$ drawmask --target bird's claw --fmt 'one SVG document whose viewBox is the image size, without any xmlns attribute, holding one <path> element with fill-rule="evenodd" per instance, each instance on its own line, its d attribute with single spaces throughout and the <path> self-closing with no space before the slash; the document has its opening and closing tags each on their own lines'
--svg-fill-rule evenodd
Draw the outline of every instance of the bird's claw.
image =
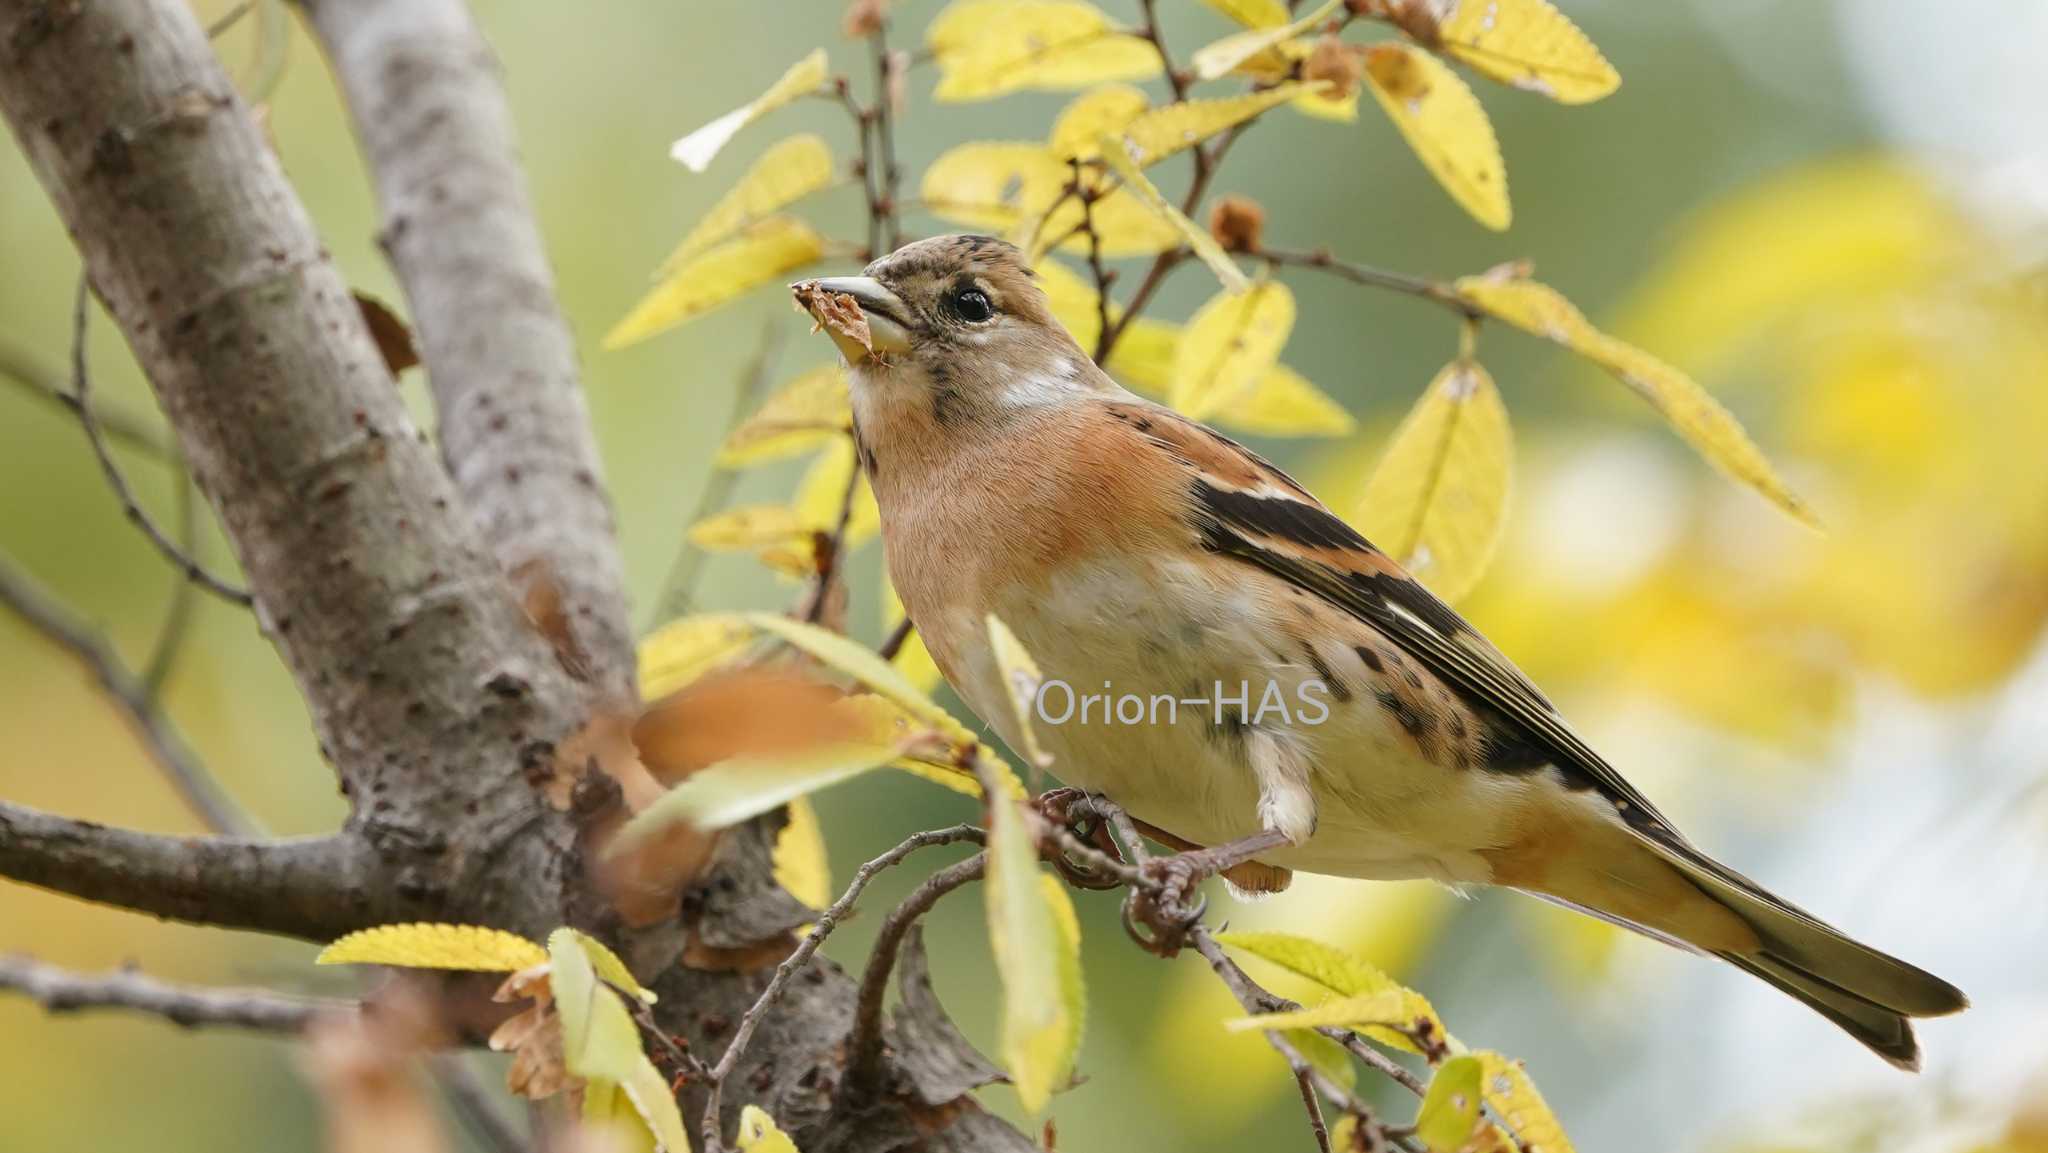
<svg viewBox="0 0 2048 1153">
<path fill-rule="evenodd" d="M 1034 800 L 1038 812 L 1050 825 L 1067 830 L 1072 836 L 1114 859 L 1121 860 L 1122 855 L 1107 829 L 1085 805 L 1089 796 L 1081 789 L 1062 787 L 1043 792 Z M 1102 891 L 1119 887 L 1124 882 L 1120 876 L 1067 856 L 1056 842 L 1048 842 L 1046 856 L 1055 869 L 1069 884 L 1085 890 Z"/>
<path fill-rule="evenodd" d="M 1207 900 L 1195 887 L 1210 874 L 1198 854 L 1184 853 L 1155 858 L 1140 866 L 1146 883 L 1132 887 L 1123 905 L 1123 922 L 1128 936 L 1143 949 L 1163 957 L 1174 957 L 1183 945 L 1187 930 L 1206 912 Z"/>
</svg>

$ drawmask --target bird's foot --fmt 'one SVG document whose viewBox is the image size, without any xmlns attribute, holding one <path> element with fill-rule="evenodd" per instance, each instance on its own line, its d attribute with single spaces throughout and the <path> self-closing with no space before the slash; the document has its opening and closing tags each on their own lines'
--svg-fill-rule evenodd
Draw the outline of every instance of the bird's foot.
<svg viewBox="0 0 2048 1153">
<path fill-rule="evenodd" d="M 1093 798 L 1083 790 L 1062 786 L 1042 793 L 1034 800 L 1039 814 L 1055 828 L 1063 829 L 1077 841 L 1121 864 L 1123 857 L 1100 814 L 1093 806 Z M 1076 857 L 1055 841 L 1048 848 L 1047 859 L 1068 883 L 1083 889 L 1100 891 L 1118 887 L 1125 882 L 1117 873 Z"/>
<path fill-rule="evenodd" d="M 1140 866 L 1145 883 L 1132 887 L 1123 907 L 1126 931 L 1142 948 L 1168 958 L 1181 949 L 1188 928 L 1206 911 L 1206 900 L 1197 890 L 1202 880 L 1248 861 L 1260 853 L 1289 844 L 1288 838 L 1277 830 L 1267 830 L 1249 837 L 1212 848 L 1191 850 L 1151 859 Z"/>
</svg>

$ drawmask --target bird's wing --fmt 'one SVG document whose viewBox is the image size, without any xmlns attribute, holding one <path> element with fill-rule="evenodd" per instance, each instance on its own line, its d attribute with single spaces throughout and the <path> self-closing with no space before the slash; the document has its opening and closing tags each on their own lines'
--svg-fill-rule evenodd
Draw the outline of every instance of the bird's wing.
<svg viewBox="0 0 2048 1153">
<path fill-rule="evenodd" d="M 1204 547 L 1264 570 L 1311 593 L 1373 627 L 1465 695 L 1504 716 L 1550 753 L 1567 782 L 1595 788 L 1615 803 L 1626 821 L 1654 835 L 1678 841 L 1679 835 L 1646 798 L 1580 737 L 1529 679 L 1471 625 L 1286 474 L 1236 442 L 1160 406 L 1141 401 L 1110 403 L 1108 413 L 1189 467 L 1194 525 Z"/>
</svg>

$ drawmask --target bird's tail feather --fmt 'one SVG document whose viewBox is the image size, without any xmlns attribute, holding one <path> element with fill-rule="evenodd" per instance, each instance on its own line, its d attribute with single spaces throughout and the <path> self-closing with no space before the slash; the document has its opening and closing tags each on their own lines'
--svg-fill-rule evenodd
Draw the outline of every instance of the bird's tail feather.
<svg viewBox="0 0 2048 1153">
<path fill-rule="evenodd" d="M 1607 824 L 1597 829 L 1580 828 L 1580 849 L 1589 851 L 1550 861 L 1532 876 L 1507 882 L 1652 937 L 1718 956 L 1807 1004 L 1894 1065 L 1917 1069 L 1918 1050 L 1909 1019 L 1954 1013 L 1968 1006 L 1967 998 L 1949 982 L 1852 939 L 1664 831 Z"/>
</svg>

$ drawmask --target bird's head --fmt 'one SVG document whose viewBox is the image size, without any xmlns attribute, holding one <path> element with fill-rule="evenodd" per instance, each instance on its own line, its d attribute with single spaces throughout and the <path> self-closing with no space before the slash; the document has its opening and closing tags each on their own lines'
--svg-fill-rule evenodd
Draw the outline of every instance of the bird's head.
<svg viewBox="0 0 2048 1153">
<path fill-rule="evenodd" d="M 1056 319 L 1023 254 L 1011 244 L 985 235 L 948 235 L 912 243 L 869 265 L 860 276 L 821 279 L 794 286 L 800 304 L 812 311 L 845 356 L 851 370 L 857 411 L 885 413 L 913 406 L 939 426 L 1111 386 Z M 821 293 L 844 294 L 858 302 L 869 331 L 866 345 L 829 318 L 818 300 Z"/>
</svg>

